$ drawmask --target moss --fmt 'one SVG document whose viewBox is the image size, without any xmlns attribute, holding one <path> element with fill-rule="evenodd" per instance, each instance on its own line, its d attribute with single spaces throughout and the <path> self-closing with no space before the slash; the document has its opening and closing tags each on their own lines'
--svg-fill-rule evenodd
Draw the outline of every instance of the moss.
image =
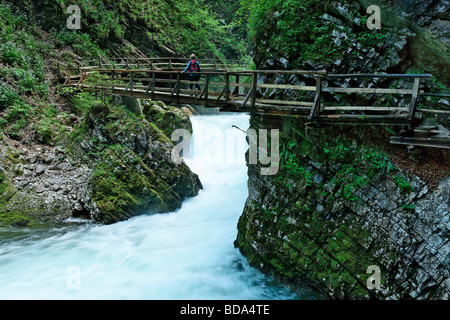
<svg viewBox="0 0 450 320">
<path fill-rule="evenodd" d="M 12 185 L 10 180 L 4 172 L 0 169 L 0 211 L 3 209 L 6 204 L 17 191 Z"/>
<path fill-rule="evenodd" d="M 0 227 L 25 227 L 34 228 L 42 226 L 41 222 L 27 214 L 22 211 L 14 211 L 2 212 L 0 208 Z"/>
<path fill-rule="evenodd" d="M 92 177 L 89 182 L 93 195 L 93 199 L 102 214 L 98 219 L 105 223 L 111 223 L 130 218 L 148 210 L 148 212 L 166 212 L 177 209 L 180 204 L 180 197 L 164 181 L 160 179 L 145 165 L 141 159 L 131 158 L 124 159 L 119 156 L 123 147 L 116 145 L 107 147 L 101 154 L 104 159 L 99 163 Z M 137 166 L 141 168 L 143 172 L 136 170 Z M 110 151 L 114 149 L 118 147 L 119 151 Z"/>
<path fill-rule="evenodd" d="M 175 129 L 185 129 L 192 133 L 192 126 L 188 115 L 178 108 L 166 105 L 163 102 L 147 100 L 142 100 L 141 103 L 142 107 L 142 111 L 145 117 L 145 119 L 152 123 L 157 123 L 159 127 L 166 137 L 170 137 Z"/>
<path fill-rule="evenodd" d="M 111 104 L 102 105 L 94 104 L 85 110 L 85 121 L 68 138 L 71 145 L 78 143 L 89 144 L 88 150 L 81 151 L 95 164 L 95 170 L 88 183 L 99 212 L 94 218 L 104 223 L 114 223 L 144 213 L 160 213 L 173 211 L 180 208 L 183 198 L 196 195 L 201 187 L 201 183 L 185 164 L 175 166 L 170 160 L 170 152 L 173 144 L 161 128 L 169 129 L 169 120 L 158 117 L 150 118 L 150 115 L 160 114 L 153 109 L 168 108 L 161 103 L 144 104 L 144 116 L 138 116 L 128 111 L 124 107 Z M 77 156 L 78 148 L 69 148 L 72 155 Z"/>
</svg>

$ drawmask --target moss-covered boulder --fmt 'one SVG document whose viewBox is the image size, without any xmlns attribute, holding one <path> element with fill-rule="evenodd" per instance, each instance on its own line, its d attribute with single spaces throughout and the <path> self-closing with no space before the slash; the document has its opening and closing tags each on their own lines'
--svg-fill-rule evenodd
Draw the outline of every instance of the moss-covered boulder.
<svg viewBox="0 0 450 320">
<path fill-rule="evenodd" d="M 188 116 L 173 107 L 168 107 L 161 103 L 148 102 L 143 104 L 143 114 L 138 116 L 119 106 L 94 105 L 88 113 L 83 124 L 72 138 L 80 143 L 81 149 L 76 147 L 73 151 L 87 155 L 94 167 L 94 171 L 88 183 L 88 190 L 95 205 L 91 215 L 93 219 L 105 223 L 111 223 L 127 219 L 140 214 L 160 213 L 173 211 L 181 207 L 182 201 L 188 197 L 195 196 L 202 187 L 197 175 L 193 173 L 185 163 L 177 164 L 173 161 L 171 154 L 174 146 L 168 137 L 174 129 L 181 127 L 191 129 Z"/>
</svg>

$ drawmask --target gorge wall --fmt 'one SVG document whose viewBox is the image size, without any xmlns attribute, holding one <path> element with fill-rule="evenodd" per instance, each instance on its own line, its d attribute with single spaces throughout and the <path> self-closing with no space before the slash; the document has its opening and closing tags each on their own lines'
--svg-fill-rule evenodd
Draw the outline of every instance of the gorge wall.
<svg viewBox="0 0 450 320">
<path fill-rule="evenodd" d="M 349 126 L 339 125 L 317 128 L 306 128 L 303 120 L 285 117 L 280 130 L 280 172 L 274 176 L 261 176 L 259 166 L 249 165 L 249 196 L 239 222 L 236 244 L 252 265 L 288 283 L 309 283 L 334 299 L 448 299 L 450 291 L 449 271 L 450 251 L 449 232 L 450 176 L 448 151 L 416 148 L 411 150 L 389 146 L 389 135 L 398 134 L 399 128 L 384 126 Z M 380 5 L 382 12 L 382 29 L 369 31 L 365 24 L 368 1 L 307 1 L 297 4 L 293 1 L 275 2 L 265 5 L 254 2 L 249 20 L 253 33 L 256 66 L 262 69 L 324 69 L 331 73 L 416 73 L 429 72 L 434 75 L 433 81 L 422 83 L 422 88 L 430 92 L 445 92 L 448 82 L 448 1 L 381 1 L 369 3 Z M 407 106 L 411 100 L 407 97 L 388 98 L 373 95 L 355 97 L 333 94 L 324 97 L 325 101 L 335 103 L 361 103 L 397 106 Z M 381 288 L 372 290 L 367 285 L 369 266 L 380 267 Z M 439 109 L 450 109 L 447 99 L 423 98 L 419 103 Z M 314 85 L 313 78 L 292 76 L 278 80 L 301 85 Z M 260 90 L 260 96 L 274 98 L 293 94 L 286 90 Z M 368 78 L 363 85 L 378 87 L 391 86 L 394 82 Z M 352 78 L 323 84 L 347 87 L 361 85 Z M 444 129 L 448 126 L 448 116 L 426 119 L 430 123 Z M 260 116 L 252 115 L 251 127 L 257 129 L 265 126 Z M 411 89 L 411 84 L 401 81 L 394 84 Z M 259 77 L 259 83 L 267 80 Z"/>
<path fill-rule="evenodd" d="M 336 299 L 364 299 L 368 298 L 389 299 L 448 299 L 450 250 L 449 227 L 450 179 L 444 177 L 433 190 L 420 178 L 396 166 L 387 155 L 376 147 L 369 147 L 348 136 L 351 128 L 342 129 L 338 135 L 335 128 L 309 130 L 307 136 L 300 121 L 290 120 L 284 124 L 281 137 L 290 147 L 282 150 L 282 169 L 277 176 L 261 176 L 259 166 L 249 166 L 249 196 L 238 225 L 237 245 L 252 265 L 289 283 L 308 283 Z M 381 290 L 369 290 L 367 286 L 367 268 L 374 265 L 381 269 Z M 257 126 L 258 119 L 253 118 L 252 126 Z M 448 175 L 448 170 L 440 173 Z"/>
</svg>

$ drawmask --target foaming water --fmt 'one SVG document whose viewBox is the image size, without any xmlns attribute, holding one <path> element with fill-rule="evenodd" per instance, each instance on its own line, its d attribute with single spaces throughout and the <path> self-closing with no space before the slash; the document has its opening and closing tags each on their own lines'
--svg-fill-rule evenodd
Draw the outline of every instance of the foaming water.
<svg viewBox="0 0 450 320">
<path fill-rule="evenodd" d="M 206 300 L 211 299 L 315 299 L 310 290 L 293 292 L 276 284 L 251 266 L 233 245 L 237 232 L 236 226 L 247 196 L 247 171 L 244 154 L 246 148 L 245 133 L 231 127 L 235 125 L 244 130 L 248 129 L 248 116 L 231 114 L 217 116 L 192 116 L 194 131 L 190 158 L 186 157 L 186 162 L 202 181 L 203 187 L 198 196 L 185 201 L 181 209 L 172 213 L 140 216 L 129 220 L 111 225 L 86 224 L 40 232 L 0 232 L 0 299 L 182 299 Z M 231 140 L 236 143 L 235 148 L 230 148 Z"/>
</svg>

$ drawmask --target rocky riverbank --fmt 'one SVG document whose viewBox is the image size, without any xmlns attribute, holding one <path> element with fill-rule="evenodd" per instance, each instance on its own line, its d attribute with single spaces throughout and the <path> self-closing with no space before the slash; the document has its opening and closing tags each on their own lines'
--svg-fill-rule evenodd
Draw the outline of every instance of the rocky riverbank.
<svg viewBox="0 0 450 320">
<path fill-rule="evenodd" d="M 60 223 L 71 217 L 81 217 L 104 223 L 116 222 L 143 213 L 169 212 L 178 209 L 185 198 L 195 196 L 201 187 L 198 177 L 183 163 L 178 165 L 173 162 L 171 155 L 173 144 L 166 135 L 176 128 L 192 129 L 187 113 L 160 103 L 145 101 L 143 105 L 143 115 L 139 117 L 118 106 L 95 106 L 80 125 L 75 127 L 71 135 L 63 141 L 60 146 L 31 145 L 13 146 L 5 138 L 1 150 L 1 162 L 2 186 L 0 223 L 4 226 L 33 226 Z"/>
</svg>

